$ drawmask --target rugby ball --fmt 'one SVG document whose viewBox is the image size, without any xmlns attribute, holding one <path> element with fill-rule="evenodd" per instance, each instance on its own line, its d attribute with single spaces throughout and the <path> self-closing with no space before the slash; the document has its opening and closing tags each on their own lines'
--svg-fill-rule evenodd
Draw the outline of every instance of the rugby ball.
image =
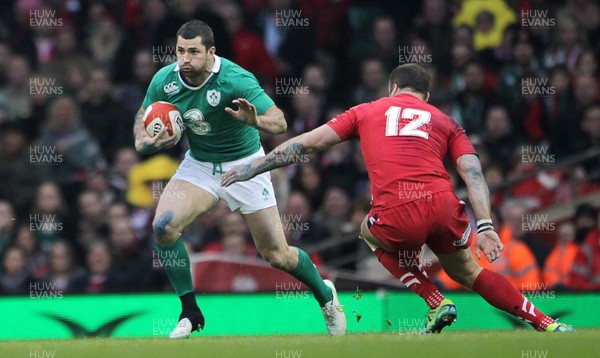
<svg viewBox="0 0 600 358">
<path fill-rule="evenodd" d="M 177 136 L 177 141 L 179 141 L 184 130 L 184 126 L 181 115 L 177 108 L 171 103 L 163 101 L 157 101 L 148 106 L 145 111 L 143 119 L 146 131 L 151 137 L 155 137 L 166 125 L 167 131 L 163 134 L 163 138 L 168 138 L 173 136 Z"/>
</svg>

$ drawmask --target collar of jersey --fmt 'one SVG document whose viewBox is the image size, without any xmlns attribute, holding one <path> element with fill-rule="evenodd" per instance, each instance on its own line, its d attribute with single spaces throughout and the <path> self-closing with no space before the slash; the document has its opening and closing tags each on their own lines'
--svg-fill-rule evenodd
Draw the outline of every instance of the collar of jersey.
<svg viewBox="0 0 600 358">
<path fill-rule="evenodd" d="M 220 57 L 215 54 L 214 57 L 214 63 L 210 74 L 203 83 L 197 86 L 191 86 L 185 81 L 181 77 L 181 73 L 179 72 L 179 68 L 178 63 L 175 67 L 173 71 L 178 73 L 179 79 L 183 86 L 189 89 L 194 90 L 198 90 L 204 86 L 213 76 L 214 74 L 219 72 L 220 70 L 221 65 L 221 61 Z"/>
</svg>

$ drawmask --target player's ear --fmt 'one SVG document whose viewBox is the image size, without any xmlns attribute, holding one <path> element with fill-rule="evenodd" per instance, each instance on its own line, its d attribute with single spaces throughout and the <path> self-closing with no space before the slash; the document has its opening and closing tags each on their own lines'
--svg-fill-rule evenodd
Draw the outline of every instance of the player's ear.
<svg viewBox="0 0 600 358">
<path fill-rule="evenodd" d="M 424 101 L 427 102 L 429 101 L 430 97 L 430 92 L 427 91 L 426 94 Z"/>
<path fill-rule="evenodd" d="M 397 84 L 393 83 L 389 83 L 388 87 L 389 93 L 390 98 L 392 96 L 397 92 L 398 88 Z"/>
</svg>

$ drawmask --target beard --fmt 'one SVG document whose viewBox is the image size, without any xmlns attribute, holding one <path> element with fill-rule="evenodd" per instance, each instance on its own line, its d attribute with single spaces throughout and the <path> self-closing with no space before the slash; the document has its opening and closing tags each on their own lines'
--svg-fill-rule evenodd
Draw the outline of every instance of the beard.
<svg viewBox="0 0 600 358">
<path fill-rule="evenodd" d="M 183 75 L 188 78 L 195 78 L 200 76 L 205 72 L 204 69 L 194 69 L 194 68 L 190 66 L 188 67 L 180 67 L 180 70 Z"/>
</svg>

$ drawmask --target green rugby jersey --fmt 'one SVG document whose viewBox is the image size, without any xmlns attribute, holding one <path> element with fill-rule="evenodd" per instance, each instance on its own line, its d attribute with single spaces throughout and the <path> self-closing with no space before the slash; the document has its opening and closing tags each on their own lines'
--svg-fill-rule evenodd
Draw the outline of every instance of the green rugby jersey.
<svg viewBox="0 0 600 358">
<path fill-rule="evenodd" d="M 255 106 L 260 116 L 275 103 L 260 86 L 254 75 L 244 69 L 233 62 L 215 55 L 215 59 L 212 72 L 204 83 L 195 87 L 190 85 L 182 80 L 177 62 L 166 66 L 159 70 L 152 79 L 142 105 L 144 110 L 152 103 L 158 101 L 167 101 L 176 106 L 182 115 L 183 121 L 186 127 L 185 132 L 189 140 L 191 156 L 200 161 L 218 163 L 236 160 L 250 155 L 258 151 L 261 145 L 258 130 L 231 117 L 224 109 L 228 106 L 235 109 L 231 101 L 237 98 L 244 98 Z"/>
</svg>

